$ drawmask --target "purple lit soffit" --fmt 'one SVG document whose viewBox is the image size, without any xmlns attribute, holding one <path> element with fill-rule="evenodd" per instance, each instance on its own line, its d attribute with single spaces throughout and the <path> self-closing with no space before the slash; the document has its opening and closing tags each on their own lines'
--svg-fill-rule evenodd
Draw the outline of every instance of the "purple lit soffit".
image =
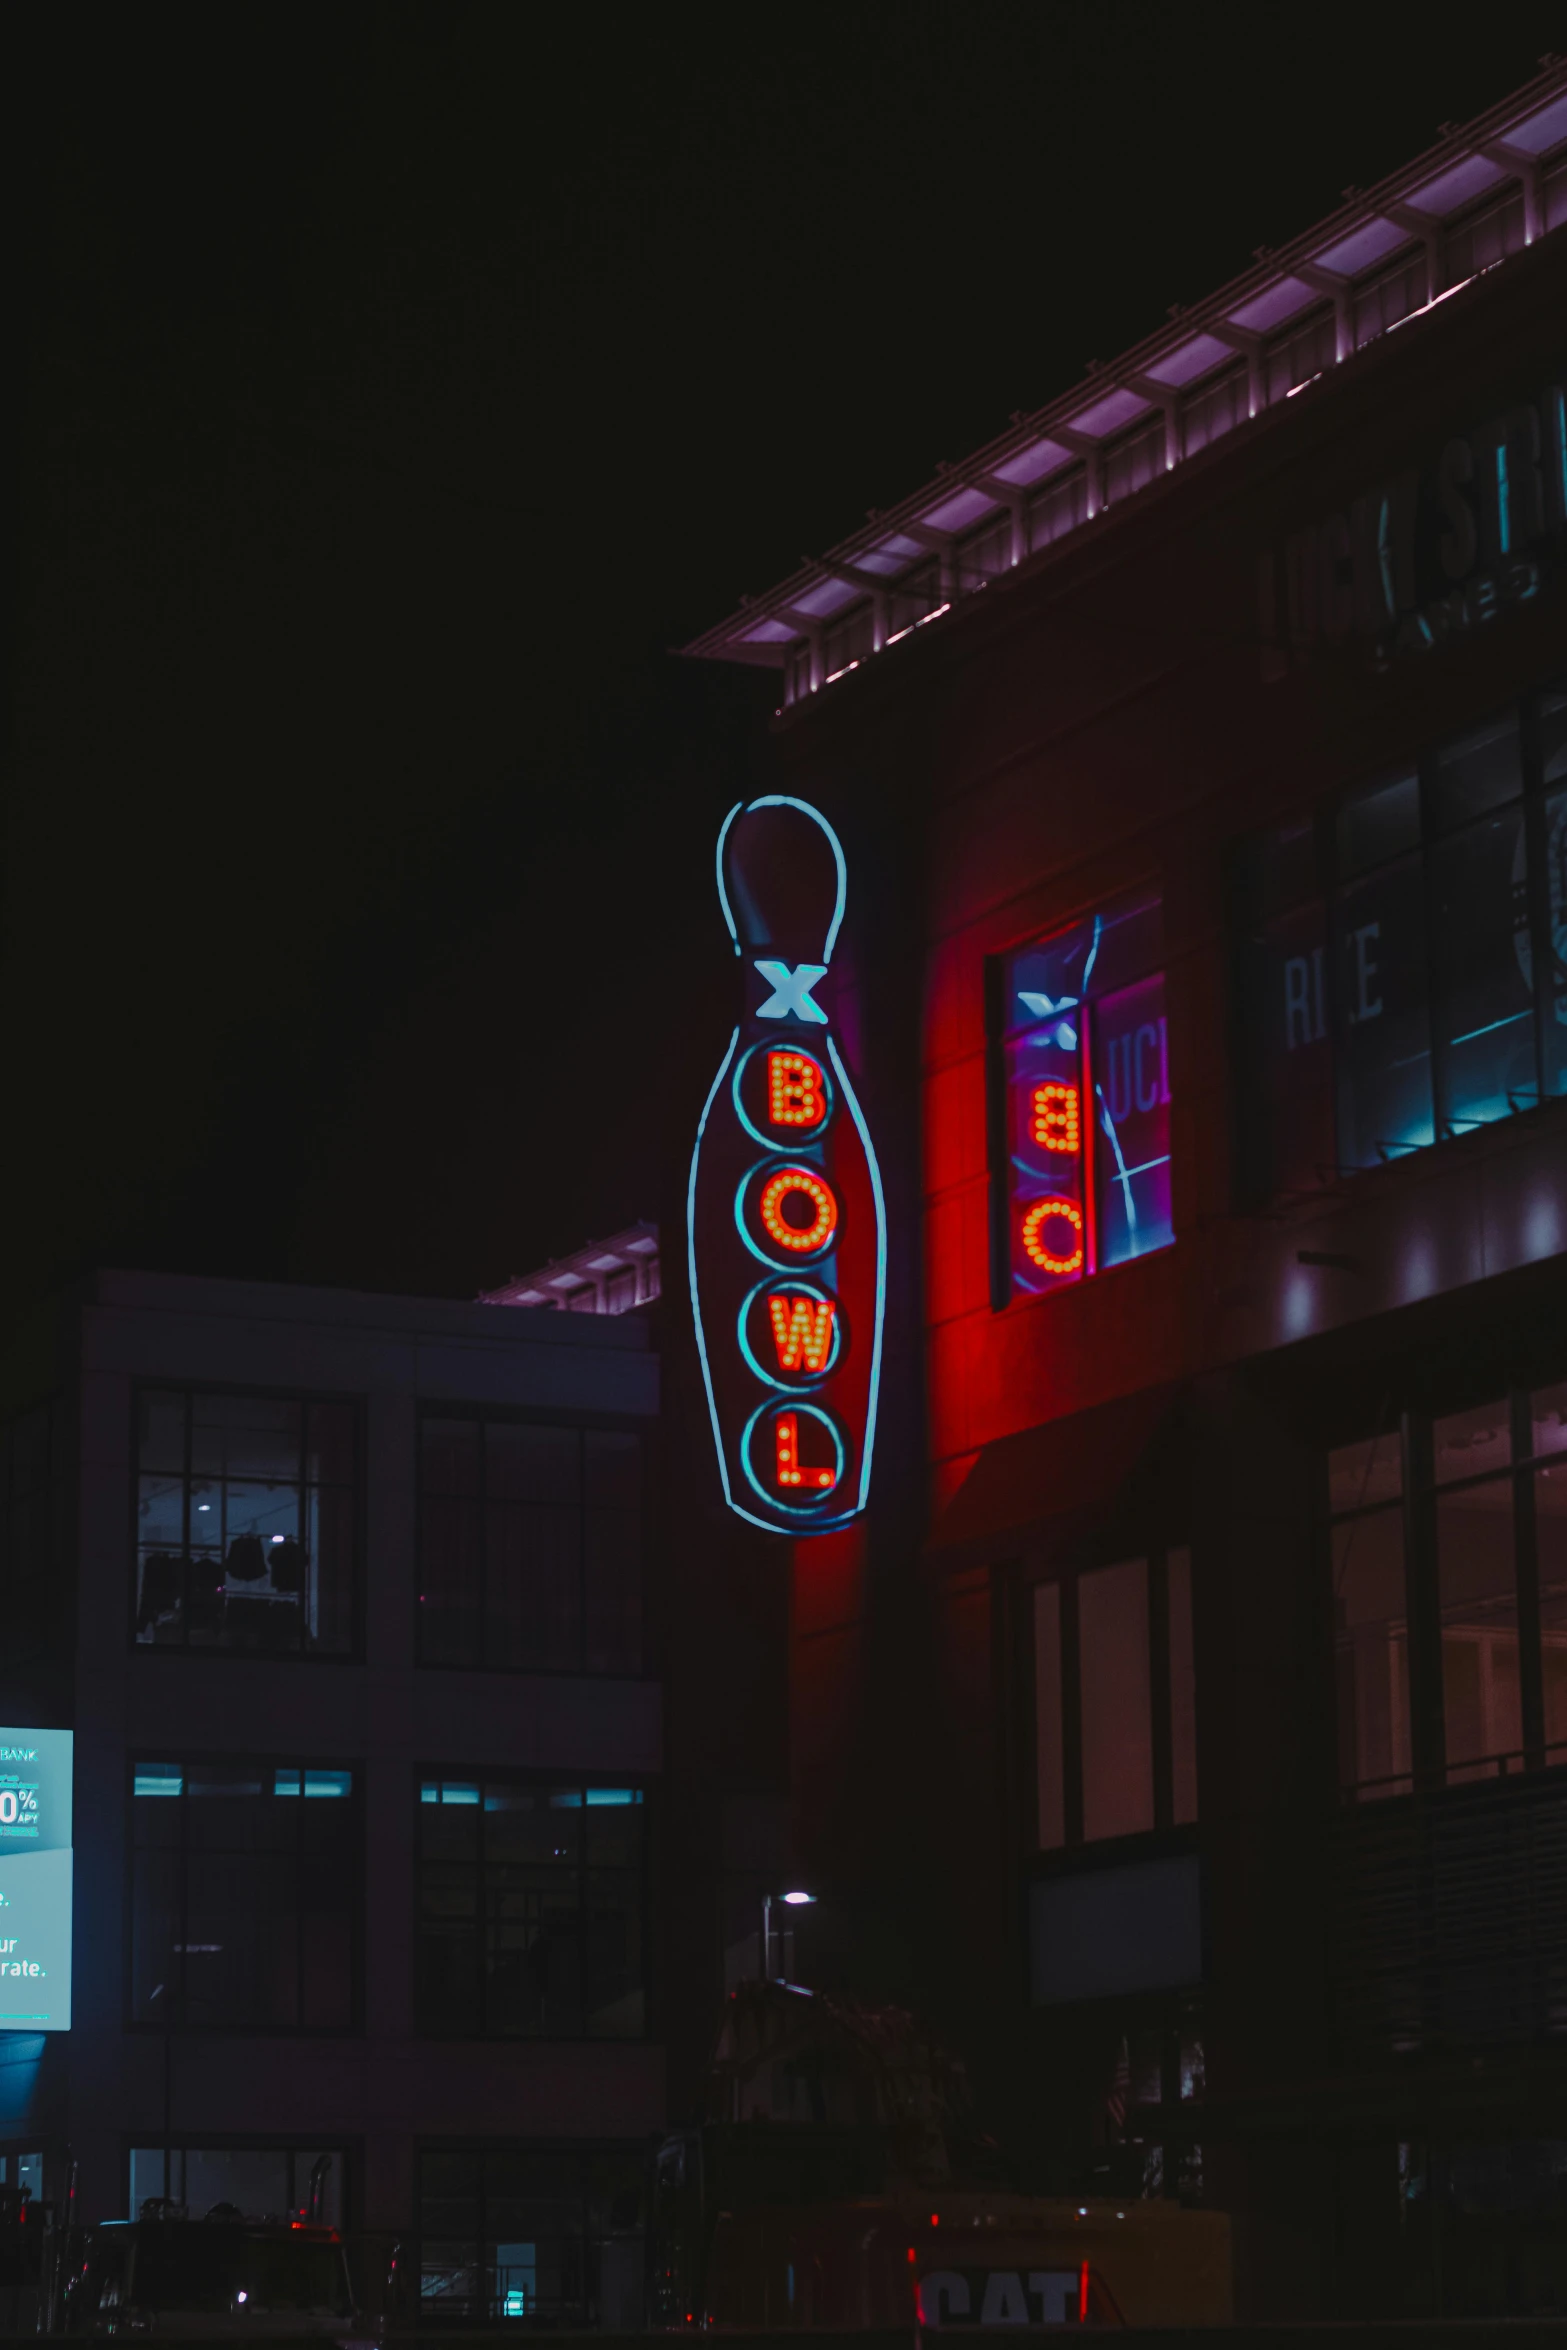
<svg viewBox="0 0 1567 2350">
<path fill-rule="evenodd" d="M 867 552 L 857 554 L 853 560 L 858 568 L 880 575 L 891 575 L 928 550 L 917 541 L 901 533 L 894 533 Z"/>
<path fill-rule="evenodd" d="M 1211 335 L 1203 333 L 1153 362 L 1145 371 L 1151 380 L 1170 387 L 1183 387 L 1222 362 L 1239 356 L 1234 349 Z"/>
<path fill-rule="evenodd" d="M 1537 156 L 1567 137 L 1567 94 L 1563 94 L 1527 121 L 1510 128 L 1505 135 L 1507 144 L 1525 153 Z"/>
<path fill-rule="evenodd" d="M 996 477 L 1016 487 L 1027 487 L 1071 461 L 1072 452 L 1048 439 L 1042 439 L 1013 454 L 1000 462 L 992 469 Z"/>
<path fill-rule="evenodd" d="M 1470 155 L 1405 199 L 1413 209 L 1435 216 L 1445 216 L 1495 185 L 1507 175 L 1502 166 L 1483 156 Z"/>
<path fill-rule="evenodd" d="M 961 489 L 920 518 L 934 529 L 948 531 L 962 530 L 997 510 L 997 500 L 978 489 L 968 487 Z"/>
<path fill-rule="evenodd" d="M 1323 298 L 1315 289 L 1292 277 L 1285 277 L 1276 281 L 1243 306 L 1229 314 L 1232 322 L 1246 331 L 1265 332 Z"/>
<path fill-rule="evenodd" d="M 794 608 L 813 618 L 827 618 L 858 597 L 862 591 L 853 585 L 835 577 L 829 577 L 815 584 L 793 599 Z"/>
<path fill-rule="evenodd" d="M 773 619 L 763 619 L 739 634 L 736 641 L 743 643 L 770 644 L 782 644 L 792 642 L 797 632 L 787 624 Z"/>
<path fill-rule="evenodd" d="M 1337 243 L 1313 257 L 1323 269 L 1352 277 L 1372 266 L 1399 247 L 1411 242 L 1409 232 L 1391 221 L 1379 217 L 1362 224 Z"/>
<path fill-rule="evenodd" d="M 1100 437 L 1114 432 L 1150 410 L 1151 404 L 1144 396 L 1123 387 L 1114 390 L 1070 419 L 1071 428 L 1093 437 Z"/>
</svg>

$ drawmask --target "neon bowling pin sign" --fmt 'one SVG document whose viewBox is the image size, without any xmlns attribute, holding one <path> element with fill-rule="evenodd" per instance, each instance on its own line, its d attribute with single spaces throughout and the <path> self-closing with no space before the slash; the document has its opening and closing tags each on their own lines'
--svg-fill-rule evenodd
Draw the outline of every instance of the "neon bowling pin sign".
<svg viewBox="0 0 1567 2350">
<path fill-rule="evenodd" d="M 771 794 L 732 808 L 719 833 L 716 868 L 720 903 L 740 967 L 741 1011 L 701 1114 L 688 1187 L 688 1249 L 694 1321 L 725 1500 L 738 1515 L 769 1530 L 800 1536 L 844 1525 L 867 1505 L 874 1443 L 885 1302 L 887 1222 L 875 1150 L 839 1042 L 832 965 L 846 903 L 846 868 L 839 840 L 821 813 L 802 800 Z"/>
</svg>

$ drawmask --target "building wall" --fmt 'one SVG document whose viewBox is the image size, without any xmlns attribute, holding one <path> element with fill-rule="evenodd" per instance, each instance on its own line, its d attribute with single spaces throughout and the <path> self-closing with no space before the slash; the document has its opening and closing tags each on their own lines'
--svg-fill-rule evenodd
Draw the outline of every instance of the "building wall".
<svg viewBox="0 0 1567 2350">
<path fill-rule="evenodd" d="M 650 2038 L 628 2042 L 421 2041 L 413 2032 L 414 1832 L 421 1765 L 626 1776 L 656 1792 L 663 1761 L 663 1700 L 655 1665 L 638 1681 L 415 1666 L 416 1413 L 421 1403 L 450 1402 L 633 1418 L 651 1431 L 658 1411 L 658 1366 L 640 1319 L 596 1320 L 205 1281 L 105 1274 L 66 1313 L 77 1372 L 76 1957 L 74 2028 L 47 2043 L 23 2111 L 6 2115 L 0 2130 L 74 2152 L 87 2216 L 124 2211 L 128 2145 L 282 2138 L 353 2147 L 357 2224 L 405 2228 L 413 2217 L 415 2141 L 643 2141 L 664 2119 L 664 2057 L 655 1988 Z M 128 1759 L 148 1752 L 180 1756 L 254 1755 L 351 1761 L 364 1778 L 364 2030 L 345 2040 L 174 2034 L 127 2028 Z M 137 1651 L 132 1645 L 135 1382 L 145 1380 L 358 1397 L 364 1406 L 363 1656 L 355 1662 Z M 8 1381 L 20 1401 L 37 1369 L 17 1360 Z"/>
<path fill-rule="evenodd" d="M 1440 2094 L 1419 2102 L 1334 2049 L 1328 1947 L 1336 1928 L 1333 1650 L 1319 1495 L 1324 1448 L 1367 1433 L 1390 1392 L 1407 1404 L 1557 1362 L 1567 1225 L 1567 1105 L 1558 1102 L 1260 1210 L 1242 1196 L 1226 870 L 1236 843 L 1335 794 L 1560 673 L 1567 646 L 1562 579 L 1547 566 L 1540 594 L 1429 650 L 1374 667 L 1358 637 L 1295 643 L 1259 606 L 1259 570 L 1298 532 L 1562 377 L 1567 254 L 1559 237 L 1515 258 L 1064 543 L 788 715 L 776 744 L 787 787 L 827 808 L 849 849 L 850 925 L 866 967 L 858 1079 L 875 1133 L 902 1137 L 918 1105 L 919 1221 L 891 1216 L 897 1276 L 917 1292 L 924 1389 L 893 1388 L 869 1523 L 796 1551 L 794 1752 L 803 1837 L 830 1877 L 893 1920 L 902 1989 L 926 2002 L 974 2059 L 989 2109 L 1043 2177 L 1059 2177 L 1105 2087 L 1119 2010 L 1030 2006 L 1026 1917 L 1031 1883 L 1029 1583 L 1064 1559 L 1112 1559 L 1165 1540 L 1193 1545 L 1201 1824 L 1164 1848 L 1201 1850 L 1208 2094 L 1228 2117 L 1207 2134 L 1207 2189 L 1241 2216 L 1244 2304 L 1259 2314 L 1374 2305 L 1376 2267 L 1345 2220 L 1371 2140 L 1445 2125 Z M 1165 897 L 1176 1245 L 1048 1295 L 992 1308 L 985 962 L 1156 877 Z M 1137 1490 L 1136 1455 L 1092 1486 L 1096 1414 L 1125 1424 L 1167 1394 L 1174 1435 Z M 1071 1427 L 1042 1468 L 976 1529 L 972 1504 L 1013 1449 L 1057 1422 Z M 1483 2126 L 1505 2134 L 1518 2114 L 1501 2099 Z"/>
</svg>

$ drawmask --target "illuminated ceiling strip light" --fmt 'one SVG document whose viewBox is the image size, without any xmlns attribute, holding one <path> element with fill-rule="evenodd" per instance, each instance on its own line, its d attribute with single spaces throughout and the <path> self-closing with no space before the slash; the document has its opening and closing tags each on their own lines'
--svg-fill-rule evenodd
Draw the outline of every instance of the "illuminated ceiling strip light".
<svg viewBox="0 0 1567 2350">
<path fill-rule="evenodd" d="M 828 1053 L 863 1145 L 873 1188 L 877 1242 L 875 1310 L 865 1436 L 863 1441 L 857 1509 L 863 1510 L 867 1504 L 877 1418 L 886 1292 L 887 1226 L 884 1194 L 876 1152 L 859 1103 L 841 1060 L 831 1033 L 826 1040 Z"/>
<path fill-rule="evenodd" d="M 695 1223 L 695 1197 L 702 1142 L 709 1117 L 738 1045 L 740 1030 L 737 1024 L 703 1107 L 698 1126 L 688 1182 L 687 1211 L 688 1269 L 695 1337 L 710 1414 L 725 1501 L 732 1507 L 737 1507 L 730 1486 L 725 1448 L 705 1341 L 696 1258 Z M 726 919 L 730 912 L 725 900 Z M 720 895 L 723 888 L 720 870 Z"/>
</svg>

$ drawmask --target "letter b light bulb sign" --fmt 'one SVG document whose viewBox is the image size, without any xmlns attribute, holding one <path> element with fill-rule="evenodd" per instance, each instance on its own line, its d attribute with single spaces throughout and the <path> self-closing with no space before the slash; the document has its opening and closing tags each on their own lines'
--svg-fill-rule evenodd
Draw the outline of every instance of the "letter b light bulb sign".
<svg viewBox="0 0 1567 2350">
<path fill-rule="evenodd" d="M 732 809 L 719 834 L 718 893 L 741 970 L 741 1012 L 701 1114 L 688 1191 L 688 1244 L 693 1313 L 725 1498 L 738 1515 L 769 1530 L 802 1536 L 842 1525 L 866 1506 L 874 1444 L 885 1297 L 886 1223 L 877 1156 L 837 1038 L 832 963 L 845 908 L 846 876 L 841 844 L 820 812 L 801 800 L 770 795 Z"/>
</svg>

